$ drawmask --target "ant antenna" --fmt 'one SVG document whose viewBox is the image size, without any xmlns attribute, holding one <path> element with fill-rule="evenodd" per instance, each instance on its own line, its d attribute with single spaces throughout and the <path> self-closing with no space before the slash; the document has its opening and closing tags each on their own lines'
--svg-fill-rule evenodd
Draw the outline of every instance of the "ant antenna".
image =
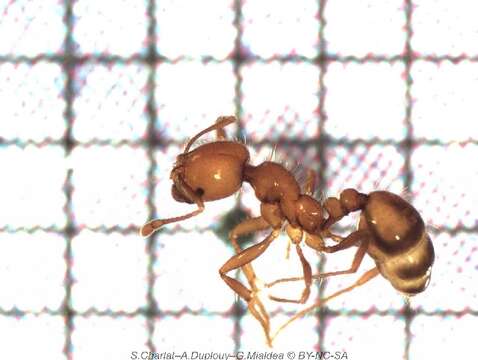
<svg viewBox="0 0 478 360">
<path fill-rule="evenodd" d="M 194 136 L 187 144 L 185 149 L 184 154 L 187 153 L 192 145 L 198 138 L 207 133 L 217 129 L 222 128 L 236 121 L 236 118 L 233 116 L 228 116 L 226 117 L 220 117 L 216 120 L 218 121 L 213 125 L 203 130 Z"/>
</svg>

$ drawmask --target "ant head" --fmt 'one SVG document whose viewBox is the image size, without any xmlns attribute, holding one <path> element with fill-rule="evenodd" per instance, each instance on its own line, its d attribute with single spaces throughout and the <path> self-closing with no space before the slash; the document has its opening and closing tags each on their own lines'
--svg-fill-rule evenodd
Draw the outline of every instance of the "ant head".
<svg viewBox="0 0 478 360">
<path fill-rule="evenodd" d="M 201 131 L 192 138 L 187 144 L 183 152 L 177 156 L 175 165 L 170 176 L 173 182 L 171 193 L 173 198 L 177 201 L 191 204 L 197 202 L 199 198 L 205 201 L 210 201 L 226 197 L 237 191 L 241 183 L 242 168 L 238 169 L 246 159 L 236 159 L 237 156 L 243 155 L 240 150 L 242 150 L 243 146 L 227 142 L 216 146 L 215 142 L 202 145 L 192 150 L 190 150 L 196 141 L 203 135 L 209 132 L 220 129 L 235 121 L 235 117 L 220 117 L 215 124 Z"/>
</svg>

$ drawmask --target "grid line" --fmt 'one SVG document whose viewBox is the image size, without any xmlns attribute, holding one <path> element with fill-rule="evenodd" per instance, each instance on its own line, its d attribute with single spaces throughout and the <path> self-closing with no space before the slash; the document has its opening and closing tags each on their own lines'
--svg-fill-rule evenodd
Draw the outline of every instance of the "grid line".
<svg viewBox="0 0 478 360">
<path fill-rule="evenodd" d="M 310 63 L 314 64 L 327 63 L 356 63 L 360 64 L 373 63 L 410 63 L 421 61 L 438 64 L 444 62 L 449 62 L 456 64 L 463 62 L 478 62 L 478 56 L 473 56 L 461 55 L 457 56 L 447 55 L 422 55 L 414 53 L 409 54 L 405 53 L 392 56 L 378 55 L 371 54 L 363 57 L 350 55 L 346 56 L 331 54 L 320 54 L 313 58 L 297 55 L 277 56 L 265 58 L 242 51 L 240 51 L 223 60 L 219 60 L 213 57 L 205 56 L 198 58 L 184 56 L 173 59 L 170 59 L 157 53 L 145 55 L 134 55 L 130 57 L 123 57 L 116 55 L 93 54 L 89 55 L 84 55 L 72 54 L 71 56 L 63 55 L 40 55 L 32 57 L 26 56 L 10 56 L 0 55 L 0 62 L 35 64 L 39 62 L 49 62 L 63 64 L 66 62 L 71 62 L 78 66 L 87 63 L 110 64 L 127 64 L 136 63 L 148 65 L 161 63 L 170 64 L 175 64 L 186 61 L 199 61 L 204 64 L 211 63 L 222 63 L 232 60 L 236 63 L 244 64 L 277 62 L 280 63 Z"/>
<path fill-rule="evenodd" d="M 319 0 L 318 18 L 319 20 L 319 35 L 318 33 L 319 42 L 318 57 L 315 62 L 317 63 L 320 69 L 319 80 L 319 87 L 318 91 L 319 95 L 318 116 L 318 141 L 316 141 L 316 146 L 319 159 L 318 163 L 319 169 L 314 169 L 317 173 L 317 189 L 325 189 L 327 182 L 326 177 L 327 161 L 325 157 L 328 144 L 325 140 L 326 136 L 325 129 L 325 124 L 327 119 L 327 115 L 325 111 L 325 100 L 326 96 L 325 77 L 327 70 L 327 45 L 324 32 L 326 25 L 326 21 L 324 13 L 327 0 Z M 326 330 L 327 311 L 326 308 L 321 306 L 317 311 L 317 334 L 318 338 L 317 351 L 322 351 L 324 347 L 324 338 Z M 323 273 L 326 260 L 325 254 L 320 254 L 318 266 L 316 266 L 318 273 Z M 326 282 L 320 282 L 316 285 L 318 288 L 318 297 L 323 299 L 326 286 Z"/>
<path fill-rule="evenodd" d="M 76 317 L 87 318 L 93 316 L 116 318 L 117 317 L 124 317 L 133 318 L 141 315 L 145 317 L 157 318 L 168 317 L 180 317 L 186 314 L 198 316 L 224 316 L 229 317 L 240 316 L 244 316 L 243 310 L 239 316 L 234 305 L 228 312 L 218 311 L 211 311 L 204 308 L 196 310 L 186 306 L 179 310 L 161 310 L 151 311 L 145 307 L 131 312 L 126 311 L 100 310 L 93 308 L 83 311 L 78 311 L 71 309 L 71 316 Z M 344 316 L 351 317 L 355 316 L 364 317 L 372 315 L 376 315 L 384 317 L 391 316 L 401 319 L 409 312 L 411 316 L 421 315 L 443 317 L 449 316 L 459 318 L 466 315 L 478 316 L 478 310 L 473 310 L 469 309 L 463 310 L 438 310 L 434 311 L 407 309 L 403 308 L 398 310 L 391 309 L 387 310 L 380 310 L 376 309 L 370 310 L 335 310 L 328 308 L 324 308 L 323 317 L 340 317 Z M 60 316 L 65 316 L 65 310 L 53 310 L 46 308 L 38 311 L 22 310 L 15 307 L 9 310 L 0 309 L 0 316 L 19 317 L 23 317 L 27 315 L 32 315 L 37 316 L 41 315 Z M 284 315 L 289 316 L 293 316 L 296 312 L 280 309 L 269 312 L 271 316 Z"/>
<path fill-rule="evenodd" d="M 74 327 L 74 318 L 72 306 L 72 287 L 73 283 L 72 266 L 73 261 L 72 240 L 76 233 L 72 204 L 73 187 L 72 178 L 72 170 L 69 168 L 65 182 L 65 187 L 64 187 L 66 198 L 65 210 L 66 214 L 66 226 L 64 235 L 66 240 L 65 257 L 66 264 L 65 283 L 65 297 L 61 308 L 63 313 L 65 324 L 65 337 L 64 352 L 68 360 L 73 359 L 73 352 L 72 335 Z M 73 24 L 73 3 L 70 1 L 66 1 L 64 22 L 66 26 L 65 47 L 65 57 L 62 63 L 63 70 L 66 74 L 66 79 L 64 92 L 65 106 L 65 112 L 64 116 L 67 124 L 65 134 L 63 140 L 63 144 L 66 152 L 65 156 L 69 156 L 74 147 L 73 137 L 72 133 L 74 117 L 73 107 L 74 95 L 74 77 L 75 65 L 72 60 L 74 55 Z"/>
<path fill-rule="evenodd" d="M 157 218 L 157 209 L 153 200 L 155 192 L 154 171 L 157 165 L 154 154 L 154 150 L 157 145 L 161 143 L 161 139 L 156 136 L 155 130 L 157 119 L 157 112 L 155 99 L 156 81 L 156 63 L 160 62 L 165 59 L 156 59 L 157 50 L 156 47 L 156 17 L 154 16 L 156 4 L 154 0 L 148 1 L 148 28 L 147 35 L 150 40 L 148 46 L 148 52 L 146 62 L 150 65 L 149 76 L 147 82 L 148 92 L 147 107 L 148 121 L 147 136 L 148 148 L 147 155 L 150 165 L 147 176 L 147 184 L 149 196 L 147 200 L 148 214 L 149 218 Z M 155 277 L 154 270 L 154 266 L 157 260 L 155 251 L 156 245 L 157 234 L 153 234 L 147 240 L 148 267 L 147 268 L 148 277 L 147 294 L 147 307 L 145 315 L 147 322 L 148 335 L 147 346 L 150 352 L 156 352 L 156 347 L 153 340 L 153 336 L 155 329 L 155 323 L 156 313 L 160 316 L 157 302 L 154 295 Z"/>
<path fill-rule="evenodd" d="M 373 137 L 369 139 L 349 139 L 343 138 L 337 139 L 325 134 L 320 135 L 320 142 L 324 143 L 327 147 L 333 147 L 340 146 L 348 148 L 352 148 L 360 145 L 364 145 L 368 147 L 375 145 L 385 146 L 391 145 L 406 149 L 412 146 L 437 146 L 446 147 L 452 145 L 457 145 L 463 147 L 469 144 L 474 145 L 478 145 L 478 139 L 461 140 L 457 141 L 452 140 L 430 139 L 415 137 L 411 146 L 408 138 L 402 140 L 384 139 Z M 151 139 L 146 140 L 125 140 L 113 141 L 94 139 L 84 142 L 78 141 L 73 139 L 70 143 L 71 148 L 78 147 L 87 148 L 95 146 L 106 146 L 114 148 L 119 148 L 125 146 L 132 148 L 144 148 L 148 149 L 150 146 L 157 147 L 162 146 L 166 147 L 174 145 L 182 145 L 182 143 L 174 140 L 163 139 L 159 140 L 154 134 Z M 5 140 L 0 137 L 0 146 L 8 146 L 12 145 L 21 148 L 32 146 L 39 148 L 46 146 L 57 145 L 67 147 L 65 140 L 56 140 L 49 138 L 39 141 L 32 140 L 12 139 Z M 267 139 L 254 141 L 251 145 L 259 147 L 264 146 L 268 146 L 272 147 L 278 143 L 285 146 L 303 146 L 305 147 L 318 144 L 316 139 L 305 139 L 301 140 L 292 138 L 279 137 L 274 141 Z"/>
<path fill-rule="evenodd" d="M 234 14 L 233 23 L 237 33 L 234 43 L 234 49 L 232 55 L 233 70 L 235 78 L 234 98 L 235 114 L 238 120 L 242 118 L 242 113 L 241 92 L 242 82 L 241 67 L 243 66 L 244 56 L 242 53 L 242 41 L 243 35 L 241 23 L 242 17 L 242 5 L 241 7 L 242 0 L 234 0 L 233 4 Z M 235 300 L 232 310 L 232 316 L 234 323 L 233 335 L 234 347 L 234 351 L 237 352 L 241 349 L 241 320 L 246 313 L 246 310 L 241 302 Z M 240 136 L 242 129 L 239 121 L 236 136 Z M 236 208 L 238 203 L 239 205 L 241 193 L 236 201 Z M 236 271 L 237 274 L 240 271 Z"/>
<path fill-rule="evenodd" d="M 404 174 L 404 189 L 411 189 L 413 178 L 413 174 L 411 166 L 411 158 L 414 145 L 412 115 L 412 103 L 411 89 L 413 82 L 411 74 L 411 68 L 413 61 L 412 56 L 413 52 L 411 42 L 413 34 L 412 25 L 412 7 L 413 5 L 411 0 L 405 0 L 404 5 L 406 20 L 406 26 L 405 24 L 406 34 L 405 56 L 404 60 L 405 64 L 406 90 L 406 112 L 405 116 L 406 130 L 406 139 L 403 146 L 405 153 Z M 411 309 L 409 302 L 405 302 L 404 310 L 405 328 L 405 343 L 404 356 L 406 360 L 410 359 L 410 345 L 412 337 L 411 332 L 411 324 L 414 315 Z"/>
</svg>

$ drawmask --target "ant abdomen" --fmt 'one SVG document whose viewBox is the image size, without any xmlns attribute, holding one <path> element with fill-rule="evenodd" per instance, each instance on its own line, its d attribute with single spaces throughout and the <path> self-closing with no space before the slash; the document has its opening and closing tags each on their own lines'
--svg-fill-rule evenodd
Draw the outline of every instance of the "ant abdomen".
<svg viewBox="0 0 478 360">
<path fill-rule="evenodd" d="M 368 194 L 368 199 L 363 214 L 366 220 L 368 230 L 373 234 L 375 239 L 374 243 L 380 251 L 387 255 L 391 255 L 403 253 L 418 243 L 425 230 L 424 222 L 419 214 L 414 207 L 397 195 L 384 191 L 376 191 Z"/>
<path fill-rule="evenodd" d="M 381 263 L 377 261 L 377 266 L 382 275 L 389 280 L 393 287 L 399 291 L 407 295 L 413 295 L 424 291 L 430 281 L 431 271 L 431 267 L 434 261 L 434 248 L 428 235 L 424 233 L 417 245 L 403 254 L 391 257 Z"/>
<path fill-rule="evenodd" d="M 434 261 L 434 250 L 423 221 L 421 217 L 414 207 L 397 195 L 384 191 L 378 191 L 369 193 L 367 202 L 361 217 L 359 229 L 367 229 L 371 237 L 368 252 L 374 259 L 381 274 L 390 281 L 393 286 L 401 292 L 410 295 L 418 293 L 424 290 L 429 283 L 431 267 Z"/>
</svg>

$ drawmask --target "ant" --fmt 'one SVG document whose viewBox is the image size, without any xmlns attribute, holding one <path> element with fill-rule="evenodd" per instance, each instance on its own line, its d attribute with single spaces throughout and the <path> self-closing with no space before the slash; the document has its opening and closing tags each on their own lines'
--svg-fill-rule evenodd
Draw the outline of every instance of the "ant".
<svg viewBox="0 0 478 360">
<path fill-rule="evenodd" d="M 384 191 L 376 191 L 366 195 L 352 189 L 343 190 L 338 198 L 328 197 L 322 205 L 312 197 L 315 187 L 315 174 L 309 170 L 302 193 L 297 180 L 286 168 L 276 162 L 266 161 L 256 166 L 249 164 L 249 152 L 244 144 L 227 140 L 224 127 L 238 120 L 232 116 L 218 117 L 215 124 L 197 133 L 187 144 L 183 153 L 179 154 L 170 176 L 173 182 L 172 195 L 176 201 L 197 205 L 197 210 L 182 216 L 165 219 L 155 219 L 145 224 L 140 230 L 141 236 L 149 236 L 163 225 L 188 219 L 201 213 L 204 209 L 204 202 L 222 199 L 232 195 L 240 189 L 244 181 L 250 184 L 261 204 L 259 217 L 248 219 L 239 224 L 230 232 L 229 237 L 236 253 L 219 270 L 219 275 L 234 292 L 247 302 L 249 311 L 261 323 L 269 346 L 281 330 L 293 321 L 330 299 L 364 284 L 379 274 L 389 280 L 393 287 L 405 294 L 412 295 L 421 292 L 427 287 L 434 258 L 434 250 L 420 214 L 407 202 L 397 195 Z M 265 285 L 271 287 L 280 282 L 303 280 L 305 287 L 299 299 L 286 299 L 269 295 L 270 300 L 304 304 L 309 297 L 312 280 L 338 275 L 356 273 L 366 253 L 375 259 L 376 267 L 368 271 L 353 285 L 339 291 L 296 314 L 271 337 L 269 316 L 257 295 L 259 291 L 251 262 L 263 254 L 269 246 L 279 235 L 283 227 L 294 245 L 302 266 L 303 277 L 280 279 Z M 345 270 L 312 275 L 311 267 L 304 255 L 300 246 L 303 238 L 306 245 L 320 252 L 333 253 L 358 245 L 351 267 Z M 329 228 L 353 211 L 361 211 L 358 229 L 344 238 L 332 233 Z M 242 250 L 236 241 L 242 235 L 271 228 L 271 232 L 263 241 Z M 217 141 L 201 145 L 190 151 L 191 147 L 198 138 L 211 131 L 216 131 Z M 226 274 L 238 268 L 243 270 L 250 288 Z M 330 238 L 338 243 L 332 246 L 325 246 L 324 238 Z"/>
</svg>

